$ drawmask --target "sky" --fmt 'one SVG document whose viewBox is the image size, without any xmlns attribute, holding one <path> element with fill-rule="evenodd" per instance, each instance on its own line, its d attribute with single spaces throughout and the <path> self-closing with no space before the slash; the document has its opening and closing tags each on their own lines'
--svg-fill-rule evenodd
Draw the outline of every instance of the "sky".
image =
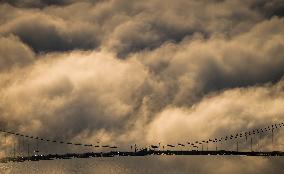
<svg viewBox="0 0 284 174">
<path fill-rule="evenodd" d="M 284 114 L 284 2 L 280 0 L 152 0 L 144 1 L 110 0 L 0 0 L 0 126 L 5 129 L 42 137 L 63 138 L 67 141 L 77 141 L 87 143 L 99 142 L 127 147 L 135 143 L 141 145 L 183 142 L 221 136 L 283 122 Z M 276 148 L 284 149 L 284 132 L 280 131 L 276 133 Z M 262 149 L 271 149 L 270 138 L 264 135 L 260 141 Z M 12 137 L 5 144 L 1 138 L 1 155 L 5 153 L 3 149 L 11 145 Z"/>
</svg>

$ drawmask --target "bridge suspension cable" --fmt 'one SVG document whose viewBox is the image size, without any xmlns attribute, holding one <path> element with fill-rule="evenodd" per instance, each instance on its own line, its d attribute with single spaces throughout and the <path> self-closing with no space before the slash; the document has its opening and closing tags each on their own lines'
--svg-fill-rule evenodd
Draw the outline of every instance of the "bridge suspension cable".
<svg viewBox="0 0 284 174">
<path fill-rule="evenodd" d="M 40 137 L 28 135 L 15 132 L 9 131 L 4 130 L 0 129 L 0 133 L 1 132 L 15 136 L 20 137 L 32 139 L 39 141 L 38 140 L 40 141 L 52 143 L 63 144 L 76 146 L 93 147 L 106 147 L 114 149 L 119 147 L 111 145 L 106 145 L 90 144 L 78 143 L 70 142 L 59 140 L 52 139 Z M 99 143 L 98 141 L 97 143 Z"/>
</svg>

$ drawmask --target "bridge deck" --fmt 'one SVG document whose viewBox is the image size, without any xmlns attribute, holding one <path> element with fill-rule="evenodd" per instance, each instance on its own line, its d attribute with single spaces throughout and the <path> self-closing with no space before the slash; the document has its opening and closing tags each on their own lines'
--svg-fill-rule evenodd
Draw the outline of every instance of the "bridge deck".
<svg viewBox="0 0 284 174">
<path fill-rule="evenodd" d="M 227 151 L 223 150 L 217 151 L 168 151 L 170 150 L 165 151 L 143 150 L 144 151 L 132 152 L 123 152 L 117 151 L 107 152 L 93 153 L 95 152 L 83 153 L 79 153 L 57 154 L 52 154 L 35 156 L 25 157 L 8 157 L 0 159 L 0 163 L 13 162 L 35 161 L 44 160 L 64 159 L 79 158 L 85 158 L 106 157 L 115 157 L 122 156 L 120 157 L 129 156 L 138 156 L 159 155 L 193 155 L 191 156 L 198 155 L 212 155 L 229 156 L 233 156 L 231 155 L 238 156 L 284 156 L 284 152 L 277 151 L 269 152 L 247 152 Z"/>
</svg>

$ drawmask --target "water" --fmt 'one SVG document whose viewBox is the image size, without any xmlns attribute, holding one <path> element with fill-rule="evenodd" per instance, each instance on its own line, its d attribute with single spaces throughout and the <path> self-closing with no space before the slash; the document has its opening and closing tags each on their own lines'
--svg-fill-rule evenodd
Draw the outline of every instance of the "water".
<svg viewBox="0 0 284 174">
<path fill-rule="evenodd" d="M 36 173 L 49 174 L 71 174 L 75 173 L 98 174 L 141 174 L 153 174 L 162 173 L 167 174 L 210 173 L 214 174 L 231 173 L 236 174 L 243 173 L 241 174 L 252 173 L 264 174 L 271 173 L 282 173 L 284 166 L 284 157 L 243 157 L 213 156 L 148 156 L 144 157 L 125 157 L 103 158 L 78 159 L 43 161 L 34 162 L 12 163 L 0 164 L 0 174 L 32 174 Z"/>
</svg>

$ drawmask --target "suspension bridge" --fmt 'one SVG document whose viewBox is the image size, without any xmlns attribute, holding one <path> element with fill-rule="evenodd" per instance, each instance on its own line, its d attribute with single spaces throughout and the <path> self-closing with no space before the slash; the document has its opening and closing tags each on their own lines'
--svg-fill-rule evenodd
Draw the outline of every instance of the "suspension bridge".
<svg viewBox="0 0 284 174">
<path fill-rule="evenodd" d="M 278 123 L 263 127 L 245 131 L 220 137 L 192 141 L 178 142 L 174 144 L 160 143 L 138 148 L 138 144 L 129 145 L 130 149 L 128 151 L 122 150 L 116 145 L 108 145 L 97 142 L 94 144 L 87 144 L 60 140 L 34 136 L 6 130 L 0 130 L 4 139 L 2 142 L 6 143 L 7 139 L 12 137 L 13 142 L 9 149 L 3 149 L 8 156 L 1 158 L 0 162 L 4 163 L 9 162 L 16 162 L 33 161 L 46 160 L 63 159 L 80 158 L 103 157 L 130 156 L 164 155 L 231 155 L 254 156 L 284 156 L 284 152 L 278 149 L 277 150 L 273 149 L 275 144 L 276 134 L 284 127 L 284 123 Z M 64 146 L 70 146 L 85 150 L 85 152 L 64 153 L 60 152 L 52 152 L 54 145 L 68 148 Z M 260 146 L 260 141 L 264 138 L 271 139 L 272 150 L 268 151 L 263 151 Z M 95 148 L 105 149 L 100 151 L 93 149 Z"/>
</svg>

